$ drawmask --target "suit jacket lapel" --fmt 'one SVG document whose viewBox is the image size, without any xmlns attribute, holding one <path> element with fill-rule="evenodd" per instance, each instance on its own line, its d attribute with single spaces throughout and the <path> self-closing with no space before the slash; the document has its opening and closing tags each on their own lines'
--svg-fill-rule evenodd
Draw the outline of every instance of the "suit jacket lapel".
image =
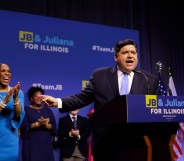
<svg viewBox="0 0 184 161">
<path fill-rule="evenodd" d="M 115 96 L 118 96 L 119 95 L 118 80 L 117 71 L 117 67 L 115 66 L 114 68 L 113 66 L 108 74 L 108 78 L 113 92 Z"/>
<path fill-rule="evenodd" d="M 77 119 L 77 127 L 80 128 L 81 126 L 80 116 L 78 114 Z"/>
<path fill-rule="evenodd" d="M 68 121 L 67 121 L 69 125 L 69 127 L 73 128 L 73 123 L 70 117 L 70 115 L 68 115 L 67 118 Z"/>
<path fill-rule="evenodd" d="M 139 76 L 135 71 L 134 73 L 134 77 L 132 83 L 131 89 L 130 90 L 130 94 L 136 93 L 137 86 L 139 86 L 140 80 L 139 81 Z"/>
</svg>

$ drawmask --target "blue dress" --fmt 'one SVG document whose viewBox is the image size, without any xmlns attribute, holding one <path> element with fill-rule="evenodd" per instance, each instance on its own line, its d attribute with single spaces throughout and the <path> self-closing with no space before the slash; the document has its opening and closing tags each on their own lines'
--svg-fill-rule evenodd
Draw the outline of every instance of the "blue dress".
<svg viewBox="0 0 184 161">
<path fill-rule="evenodd" d="M 25 113 L 24 108 L 24 95 L 22 91 L 20 89 L 19 91 L 18 98 L 19 98 L 22 109 L 20 116 L 20 120 L 19 122 L 13 119 L 14 114 L 13 95 L 11 98 L 6 107 L 0 113 L 0 161 L 18 161 L 19 140 L 18 132 L 18 128 L 19 128 L 22 121 Z M 4 100 L 5 96 L 6 96 L 7 92 L 0 92 L 0 101 Z"/>
<path fill-rule="evenodd" d="M 54 161 L 54 157 L 52 140 L 53 136 L 57 135 L 57 131 L 55 119 L 54 115 L 50 108 L 46 107 L 44 107 L 38 110 L 30 107 L 28 106 L 26 107 L 25 108 L 25 117 L 21 126 L 21 130 L 22 148 L 22 160 L 25 161 Z M 52 124 L 52 128 L 51 130 L 47 129 L 44 127 L 40 127 L 35 129 L 31 129 L 31 124 L 37 122 L 38 120 L 42 115 L 45 118 L 50 118 L 50 123 Z"/>
</svg>

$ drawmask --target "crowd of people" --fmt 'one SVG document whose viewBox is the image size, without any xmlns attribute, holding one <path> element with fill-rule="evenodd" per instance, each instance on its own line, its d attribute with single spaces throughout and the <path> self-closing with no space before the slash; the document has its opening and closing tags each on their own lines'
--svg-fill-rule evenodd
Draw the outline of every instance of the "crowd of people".
<svg viewBox="0 0 184 161">
<path fill-rule="evenodd" d="M 20 81 L 13 87 L 9 86 L 12 76 L 11 71 L 9 65 L 1 63 L 0 66 L 0 152 L 0 161 L 19 161 L 17 160 L 26 161 L 55 161 L 53 149 L 53 145 L 55 137 L 58 138 L 57 147 L 61 149 L 61 156 L 60 160 L 66 161 L 68 157 L 74 157 L 74 161 L 78 159 L 78 160 L 85 161 L 87 156 L 88 142 L 88 137 L 91 131 L 87 118 L 78 115 L 79 110 L 69 112 L 68 116 L 75 116 L 77 120 L 77 127 L 74 128 L 72 117 L 69 121 L 66 117 L 61 118 L 59 122 L 59 129 L 56 123 L 55 117 L 51 109 L 43 104 L 42 99 L 37 96 L 40 95 L 44 95 L 44 90 L 40 87 L 31 87 L 28 91 L 28 97 L 31 104 L 24 106 L 24 94 L 22 90 L 20 90 Z M 68 139 L 64 139 L 68 135 Z"/>
<path fill-rule="evenodd" d="M 92 127 L 88 119 L 79 115 L 78 116 L 79 109 L 88 105 L 94 102 L 94 113 L 99 109 L 103 108 L 106 103 L 115 98 L 125 94 L 157 94 L 157 87 L 158 83 L 156 77 L 150 73 L 145 71 L 137 72 L 138 56 L 137 44 L 132 39 L 126 39 L 116 43 L 114 49 L 114 56 L 115 66 L 101 68 L 94 70 L 85 89 L 81 90 L 81 92 L 65 98 L 56 98 L 48 95 L 44 95 L 44 90 L 39 87 L 31 87 L 28 91 L 28 93 L 30 104 L 24 107 L 24 96 L 23 91 L 20 90 L 20 85 L 19 81 L 14 87 L 10 87 L 9 85 L 11 78 L 11 70 L 7 64 L 0 64 L 0 161 L 18 161 L 19 137 L 18 132 L 20 129 L 20 137 L 22 141 L 22 161 L 54 161 L 53 146 L 53 139 L 56 135 L 59 139 L 57 144 L 61 151 L 61 160 L 66 161 L 86 161 L 88 151 L 88 138 L 90 137 L 93 143 L 92 149 L 94 161 L 119 161 L 123 159 L 131 161 L 147 161 L 147 150 L 143 135 L 134 124 L 130 125 L 101 127 Z M 59 119 L 59 123 L 58 127 L 53 113 L 50 107 L 57 107 L 59 112 L 63 113 L 68 112 L 68 115 Z M 149 81 L 149 92 L 148 89 L 148 79 Z"/>
</svg>

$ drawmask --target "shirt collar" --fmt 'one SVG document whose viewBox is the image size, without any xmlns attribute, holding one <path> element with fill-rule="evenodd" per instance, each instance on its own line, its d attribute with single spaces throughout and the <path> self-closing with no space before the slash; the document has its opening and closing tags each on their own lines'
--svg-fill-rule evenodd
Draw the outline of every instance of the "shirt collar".
<svg viewBox="0 0 184 161">
<path fill-rule="evenodd" d="M 117 69 L 118 77 L 122 75 L 123 73 L 119 68 L 117 65 Z M 134 73 L 133 71 L 128 74 L 130 77 L 133 77 Z"/>
<path fill-rule="evenodd" d="M 70 115 L 70 118 L 74 118 L 73 117 L 77 118 L 77 115 L 68 114 Z"/>
</svg>

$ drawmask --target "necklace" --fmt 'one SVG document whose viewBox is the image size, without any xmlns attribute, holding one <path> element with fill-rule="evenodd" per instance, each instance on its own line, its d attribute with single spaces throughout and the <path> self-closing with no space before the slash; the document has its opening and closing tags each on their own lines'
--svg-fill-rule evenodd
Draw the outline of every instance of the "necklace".
<svg viewBox="0 0 184 161">
<path fill-rule="evenodd" d="M 37 110 L 41 110 L 43 107 L 44 106 L 38 107 L 34 107 L 33 105 L 29 105 L 29 107 L 30 107 Z"/>
<path fill-rule="evenodd" d="M 43 106 L 36 108 L 32 105 L 30 105 L 28 106 L 37 111 L 38 114 L 39 112 L 39 115 L 41 111 L 43 107 Z"/>
<path fill-rule="evenodd" d="M 1 99 L 0 97 L 0 101 L 4 100 L 5 96 L 0 95 Z"/>
<path fill-rule="evenodd" d="M 1 95 L 0 96 L 0 97 L 4 99 L 6 97 Z"/>
<path fill-rule="evenodd" d="M 6 96 L 7 95 L 3 96 L 0 94 L 0 98 L 1 96 L 0 101 L 4 100 L 4 99 Z M 9 87 L 8 85 L 8 92 L 11 88 L 10 85 Z"/>
</svg>

